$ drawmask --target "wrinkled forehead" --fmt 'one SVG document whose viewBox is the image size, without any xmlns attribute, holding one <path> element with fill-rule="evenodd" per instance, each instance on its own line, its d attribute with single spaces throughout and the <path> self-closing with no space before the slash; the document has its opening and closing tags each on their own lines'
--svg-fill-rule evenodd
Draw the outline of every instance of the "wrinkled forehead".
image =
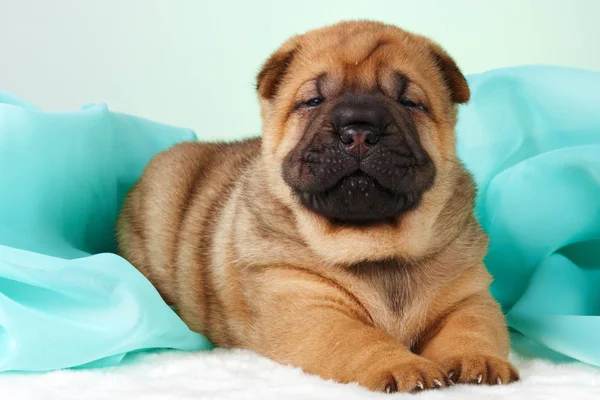
<svg viewBox="0 0 600 400">
<path fill-rule="evenodd" d="M 324 91 L 351 90 L 379 90 L 385 92 L 396 90 L 407 80 L 423 87 L 436 80 L 439 74 L 432 59 L 432 55 L 426 43 L 408 35 L 380 34 L 365 32 L 361 34 L 351 35 L 344 34 L 299 38 L 295 61 L 291 68 L 297 83 L 314 82 L 322 86 Z"/>
</svg>

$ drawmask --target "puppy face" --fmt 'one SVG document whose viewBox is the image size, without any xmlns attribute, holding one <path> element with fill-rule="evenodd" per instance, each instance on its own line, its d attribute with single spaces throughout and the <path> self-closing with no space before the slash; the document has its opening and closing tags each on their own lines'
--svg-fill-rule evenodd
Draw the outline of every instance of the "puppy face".
<svg viewBox="0 0 600 400">
<path fill-rule="evenodd" d="M 379 255 L 393 255 L 392 247 L 398 247 L 398 240 L 387 243 L 386 236 L 420 228 L 430 231 L 440 204 L 448 197 L 456 161 L 454 134 L 456 103 L 467 102 L 469 90 L 464 77 L 450 57 L 438 46 L 425 38 L 405 32 L 395 27 L 373 22 L 345 22 L 289 39 L 265 64 L 258 77 L 258 89 L 263 114 L 263 149 L 265 160 L 273 173 L 271 179 L 280 182 L 276 190 L 295 210 L 308 239 L 321 242 L 360 239 L 375 239 L 389 250 L 376 249 Z M 379 247 L 356 244 L 353 253 L 368 253 Z"/>
<path fill-rule="evenodd" d="M 435 175 L 435 167 L 419 139 L 418 118 L 426 118 L 414 114 L 426 114 L 428 110 L 423 98 L 410 88 L 408 79 L 403 74 L 384 67 L 379 73 L 363 85 L 338 83 L 332 71 L 324 72 L 306 86 L 305 93 L 300 94 L 293 112 L 299 114 L 302 136 L 298 143 L 286 156 L 282 165 L 282 176 L 305 207 L 335 223 L 358 224 L 380 223 L 396 217 L 406 211 L 418 206 L 423 193 L 432 186 Z"/>
</svg>

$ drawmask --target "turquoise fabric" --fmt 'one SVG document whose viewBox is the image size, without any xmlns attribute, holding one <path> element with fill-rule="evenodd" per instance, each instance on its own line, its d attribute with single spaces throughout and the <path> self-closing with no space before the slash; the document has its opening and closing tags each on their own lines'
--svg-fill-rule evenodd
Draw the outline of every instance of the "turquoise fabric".
<svg viewBox="0 0 600 400">
<path fill-rule="evenodd" d="M 475 177 L 479 191 L 476 208 L 479 220 L 490 237 L 490 249 L 484 262 L 494 277 L 492 293 L 502 304 L 509 326 L 531 340 L 565 356 L 600 366 L 600 73 L 554 67 L 521 67 L 493 71 L 469 77 L 472 99 L 469 105 L 461 109 L 457 130 L 459 154 Z"/>
<path fill-rule="evenodd" d="M 153 155 L 179 141 L 194 140 L 193 132 L 111 112 L 100 104 L 67 113 L 45 113 L 10 95 L 0 93 L 0 370 L 42 371 L 68 367 L 118 364 L 127 352 L 157 348 L 195 350 L 211 348 L 206 338 L 189 331 L 143 276 L 114 253 L 114 221 L 124 196 Z M 503 306 L 510 327 L 528 339 L 526 350 L 535 355 L 558 354 L 600 366 L 600 218 L 600 73 L 553 67 L 524 67 L 498 70 L 468 77 L 473 93 L 471 102 L 460 110 L 458 128 L 458 152 L 477 181 L 479 192 L 475 209 L 484 229 L 490 234 L 490 250 L 485 262 L 495 279 L 491 291 Z"/>
<path fill-rule="evenodd" d="M 104 105 L 93 105 L 76 112 L 60 113 L 41 112 L 30 105 L 5 93 L 0 93 L 0 370 L 43 371 L 76 366 L 99 366 L 119 363 L 126 353 L 142 349 L 169 348 L 188 350 L 209 349 L 211 344 L 203 337 L 192 332 L 163 301 L 151 284 L 127 262 L 114 254 L 114 225 L 117 213 L 127 191 L 139 176 L 148 160 L 159 151 L 183 140 L 194 140 L 193 131 L 170 127 L 142 119 L 110 112 Z"/>
</svg>

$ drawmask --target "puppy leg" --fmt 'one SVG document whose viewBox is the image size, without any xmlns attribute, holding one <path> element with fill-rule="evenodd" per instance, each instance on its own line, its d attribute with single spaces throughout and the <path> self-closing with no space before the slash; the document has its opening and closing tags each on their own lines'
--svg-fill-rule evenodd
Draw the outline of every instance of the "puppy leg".
<svg viewBox="0 0 600 400">
<path fill-rule="evenodd" d="M 437 364 L 413 353 L 405 346 L 382 330 L 374 327 L 368 314 L 351 294 L 337 284 L 311 272 L 297 270 L 285 271 L 271 269 L 255 281 L 252 299 L 253 328 L 251 348 L 260 353 L 283 364 L 290 364 L 301 368 L 306 372 L 343 383 L 355 382 L 374 391 L 391 392 L 408 392 L 443 387 L 450 383 L 446 375 Z"/>
<path fill-rule="evenodd" d="M 450 313 L 440 320 L 437 326 L 432 330 L 433 334 L 422 346 L 421 356 L 438 363 L 454 382 L 461 383 L 488 384 L 492 385 L 509 383 L 519 379 L 519 373 L 512 364 L 507 361 L 509 346 L 508 332 L 499 306 L 487 292 L 469 297 L 456 305 Z"/>
</svg>

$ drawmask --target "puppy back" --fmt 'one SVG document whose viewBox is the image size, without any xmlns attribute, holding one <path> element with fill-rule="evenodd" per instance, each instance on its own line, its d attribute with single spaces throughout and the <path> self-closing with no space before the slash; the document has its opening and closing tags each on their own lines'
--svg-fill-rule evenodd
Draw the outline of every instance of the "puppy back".
<svg viewBox="0 0 600 400">
<path fill-rule="evenodd" d="M 223 206 L 241 174 L 241 170 L 260 155 L 260 138 L 231 143 L 208 143 L 188 142 L 177 145 L 155 156 L 149 163 L 140 179 L 129 192 L 117 222 L 117 241 L 119 253 L 130 262 L 150 280 L 168 303 L 180 308 L 183 299 L 191 296 L 195 301 L 204 300 L 210 290 L 205 271 L 210 268 L 210 256 L 214 227 Z M 196 265 L 192 277 L 184 265 Z M 205 315 L 196 315 L 201 321 Z"/>
</svg>

